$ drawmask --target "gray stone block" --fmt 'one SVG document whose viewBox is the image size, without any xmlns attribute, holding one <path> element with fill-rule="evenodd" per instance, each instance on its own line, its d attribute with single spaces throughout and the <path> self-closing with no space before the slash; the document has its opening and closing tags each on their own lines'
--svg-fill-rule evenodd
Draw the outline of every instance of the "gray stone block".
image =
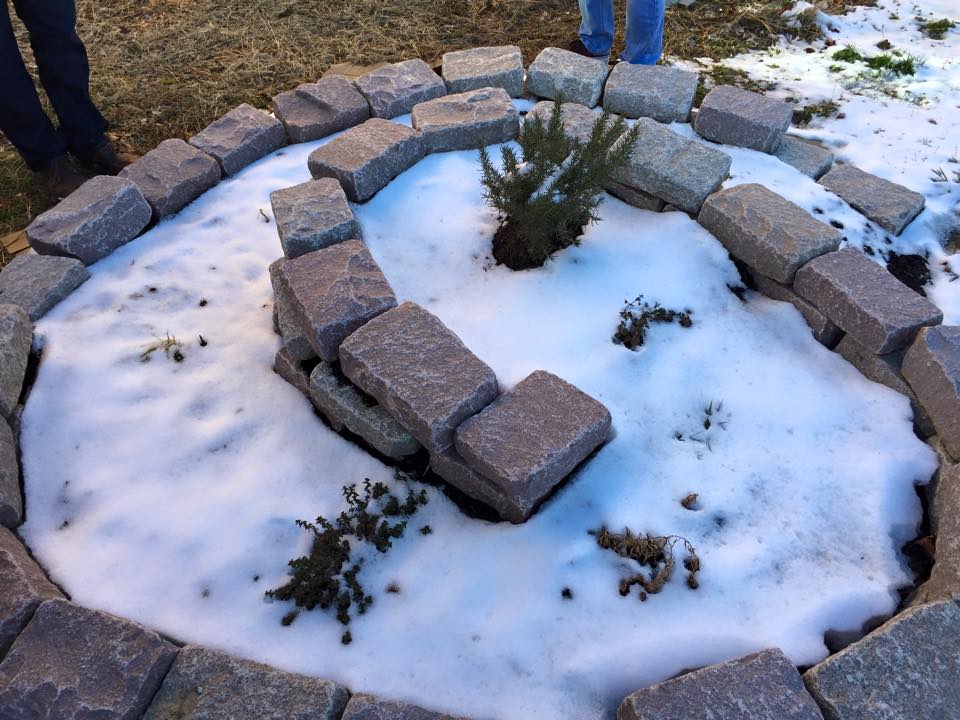
<svg viewBox="0 0 960 720">
<path fill-rule="evenodd" d="M 46 600 L 63 597 L 61 593 L 47 578 L 43 571 L 30 556 L 27 550 L 13 533 L 5 528 L 0 527 L 0 660 L 2 660 L 16 638 L 27 625 L 37 608 Z"/>
<path fill-rule="evenodd" d="M 372 320 L 345 340 L 340 348 L 341 367 L 345 375 L 382 405 L 429 450 L 436 453 L 452 445 L 454 429 L 465 419 L 481 410 L 497 397 L 499 386 L 494 372 L 478 358 L 435 316 L 414 303 L 407 302 Z"/>
<path fill-rule="evenodd" d="M 931 521 L 931 531 L 936 535 L 935 554 L 935 562 L 930 577 L 918 590 L 911 604 L 916 605 L 930 602 L 960 598 L 960 466 L 953 465 L 940 474 L 930 513 L 931 519 L 935 516 L 937 520 L 935 527 Z"/>
<path fill-rule="evenodd" d="M 662 123 L 677 122 L 686 122 L 689 117 L 698 83 L 698 77 L 696 73 L 665 65 L 644 65 L 621 62 L 614 66 L 605 84 L 603 106 L 606 111 L 631 118 L 648 117 Z"/>
<path fill-rule="evenodd" d="M 647 192 L 687 212 L 697 213 L 708 196 L 718 190 L 729 173 L 731 159 L 726 153 L 696 141 L 685 138 L 653 120 L 648 118 L 640 118 L 635 122 L 640 128 L 639 139 L 626 165 L 612 175 L 611 179 L 622 184 Z"/>
<path fill-rule="evenodd" d="M 369 104 L 350 80 L 343 76 L 329 75 L 314 83 L 301 84 L 294 90 L 282 93 L 273 98 L 274 115 L 283 123 L 290 143 L 300 143 L 318 139 L 361 123 L 370 117 Z"/>
<path fill-rule="evenodd" d="M 310 374 L 308 393 L 318 410 L 324 414 L 335 428 L 346 428 L 362 438 L 379 452 L 388 457 L 399 459 L 416 453 L 421 447 L 418 441 L 371 397 L 365 395 L 344 377 L 334 365 L 322 360 Z"/>
<path fill-rule="evenodd" d="M 842 331 L 815 307 L 801 297 L 790 287 L 777 282 L 758 273 L 753 273 L 753 279 L 759 291 L 772 299 L 793 304 L 801 314 L 810 328 L 813 335 L 816 340 L 830 349 L 834 348 L 844 335 Z"/>
<path fill-rule="evenodd" d="M 0 703 L 4 720 L 33 720 L 39 718 L 66 720 L 133 720 L 140 718 L 160 685 L 176 654 L 176 648 L 153 632 L 134 623 L 105 613 L 80 607 L 61 599 L 51 599 L 41 604 L 0 665 Z"/>
<path fill-rule="evenodd" d="M 705 138 L 716 142 L 745 147 L 771 154 L 777 151 L 792 119 L 792 106 L 788 103 L 735 87 L 722 85 L 710 91 L 701 104 L 694 123 L 694 130 Z"/>
<path fill-rule="evenodd" d="M 430 453 L 430 467 L 439 477 L 465 494 L 495 510 L 501 518 L 516 524 L 523 523 L 527 517 L 525 510 L 493 482 L 470 467 L 452 446 L 442 451 Z"/>
<path fill-rule="evenodd" d="M 17 438 L 7 421 L 0 416 L 0 526 L 12 528 L 19 526 L 23 520 L 23 502 L 20 486 L 19 467 L 17 455 Z"/>
<path fill-rule="evenodd" d="M 591 58 L 563 49 L 548 47 L 540 52 L 528 69 L 527 74 L 527 92 L 543 98 L 556 99 L 561 97 L 565 101 L 577 103 L 593 108 L 598 103 L 610 68 L 604 60 Z"/>
<path fill-rule="evenodd" d="M 283 284 L 279 282 L 279 268 L 286 262 L 286 258 L 281 258 L 270 265 L 269 270 L 271 281 L 275 295 L 274 311 L 275 315 L 275 330 L 281 337 L 284 347 L 296 361 L 310 360 L 317 357 L 305 331 L 293 310 L 293 301 Z"/>
<path fill-rule="evenodd" d="M 283 347 L 276 353 L 274 363 L 274 370 L 278 375 L 305 395 L 309 395 L 309 377 L 305 370 L 301 367 L 301 361 L 296 358 L 287 348 Z M 340 431 L 339 426 L 333 429 Z"/>
<path fill-rule="evenodd" d="M 160 689 L 144 716 L 144 720 L 339 720 L 349 698 L 349 690 L 331 681 L 281 671 L 266 665 L 238 658 L 204 647 L 189 645 L 180 650 Z"/>
<path fill-rule="evenodd" d="M 358 240 L 349 240 L 338 244 L 288 260 L 280 265 L 276 274 L 278 283 L 282 288 L 281 297 L 290 301 L 290 308 L 315 352 L 320 358 L 330 361 L 337 360 L 339 346 L 344 339 L 371 319 L 396 306 L 396 298 L 392 289 L 364 244 Z"/>
<path fill-rule="evenodd" d="M 872 353 L 883 354 L 902 348 L 911 342 L 921 327 L 941 323 L 943 314 L 928 301 L 901 283 L 883 268 L 852 247 L 819 256 L 797 271 L 794 283 L 794 290 L 814 305 L 832 321 Z"/>
<path fill-rule="evenodd" d="M 350 239 L 360 239 L 360 226 L 353 214 L 344 192 L 338 181 L 332 178 L 322 178 L 272 192 L 270 199 L 283 251 L 289 259 Z"/>
<path fill-rule="evenodd" d="M 606 183 L 605 188 L 607 192 L 629 205 L 654 212 L 662 212 L 667 207 L 663 200 L 641 190 L 633 188 L 611 180 Z"/>
<path fill-rule="evenodd" d="M 785 134 L 776 153 L 776 157 L 805 175 L 815 180 L 819 179 L 823 175 L 830 169 L 834 161 L 834 153 L 819 145 Z"/>
<path fill-rule="evenodd" d="M 343 715 L 342 720 L 466 720 L 468 719 L 430 711 L 407 703 L 384 700 L 370 695 L 358 694 L 352 696 Z"/>
<path fill-rule="evenodd" d="M 233 175 L 248 165 L 283 146 L 287 140 L 283 124 L 275 118 L 247 104 L 242 104 L 209 125 L 199 133 L 190 138 L 189 143 L 216 159 L 220 164 L 224 175 Z"/>
<path fill-rule="evenodd" d="M 442 76 L 449 93 L 460 93 L 487 87 L 502 88 L 512 97 L 521 97 L 524 92 L 524 70 L 520 48 L 516 46 L 483 47 L 445 53 L 442 57 Z"/>
<path fill-rule="evenodd" d="M 442 79 L 421 59 L 412 59 L 382 67 L 363 74 L 355 80 L 356 86 L 369 103 L 372 117 L 377 118 L 391 118 L 409 113 L 415 105 L 445 95 L 447 90 Z"/>
<path fill-rule="evenodd" d="M 813 258 L 838 249 L 841 237 L 836 229 L 815 219 L 803 209 L 759 184 L 748 183 L 722 189 L 706 198 L 697 221 L 719 240 L 730 253 L 758 272 L 781 283 L 790 283 L 798 269 Z"/>
<path fill-rule="evenodd" d="M 180 139 L 167 139 L 133 163 L 120 171 L 119 176 L 131 180 L 139 189 L 151 207 L 155 218 L 161 219 L 177 212 L 218 183 L 221 178 L 221 167 L 215 159 Z"/>
<path fill-rule="evenodd" d="M 542 371 L 535 371 L 476 415 L 463 422 L 455 432 L 456 450 L 469 465 L 491 480 L 529 516 L 537 506 L 572 470 L 609 437 L 611 426 L 611 414 L 601 403 L 555 375 Z"/>
<path fill-rule="evenodd" d="M 960 609 L 954 601 L 929 604 L 907 610 L 886 623 L 863 639 L 854 643 L 806 672 L 803 679 L 828 720 L 941 720 L 955 717 L 960 704 L 960 647 L 956 641 L 960 634 Z"/>
<path fill-rule="evenodd" d="M 600 114 L 581 104 L 570 102 L 563 102 L 561 106 L 561 119 L 565 133 L 569 137 L 585 143 L 589 140 L 595 123 L 600 119 Z M 549 122 L 555 105 L 555 101 L 540 101 L 526 115 L 527 119 L 538 117 L 545 125 Z"/>
<path fill-rule="evenodd" d="M 22 388 L 32 344 L 33 330 L 32 324 L 26 311 L 18 305 L 7 303 L 0 303 L 0 418 L 9 418 L 13 413 L 18 403 Z"/>
<path fill-rule="evenodd" d="M 468 149 L 515 140 L 519 131 L 519 115 L 506 91 L 499 88 L 482 88 L 439 98 L 415 105 L 412 112 L 412 126 L 422 134 L 428 152 L 439 152 Z"/>
<path fill-rule="evenodd" d="M 398 175 L 422 159 L 425 153 L 425 145 L 420 134 L 405 126 L 384 119 L 374 118 L 349 130 L 313 151 L 308 158 L 308 165 L 313 178 L 329 177 L 337 179 L 343 187 L 349 199 L 358 202 L 366 201 Z"/>
<path fill-rule="evenodd" d="M 7 266 L 0 271 L 0 303 L 10 303 L 18 305 L 26 311 L 34 323 L 91 277 L 89 272 L 79 260 L 73 258 L 27 254 L 15 257 Z"/>
<path fill-rule="evenodd" d="M 940 441 L 951 456 L 960 458 L 960 326 L 942 326 L 922 329 L 904 357 L 902 372 L 914 392 L 919 403 L 930 417 Z"/>
<path fill-rule="evenodd" d="M 713 720 L 822 720 L 822 716 L 815 702 L 806 691 L 796 668 L 780 650 L 766 650 L 697 670 L 633 693 L 624 700 L 617 713 L 617 720 L 688 720 L 708 717 Z"/>
<path fill-rule="evenodd" d="M 820 179 L 819 183 L 885 230 L 897 235 L 921 212 L 925 204 L 924 196 L 903 186 L 862 171 L 849 164 L 837 164 Z"/>
<path fill-rule="evenodd" d="M 101 175 L 90 179 L 54 207 L 40 214 L 25 230 L 31 246 L 38 254 L 59 255 L 79 259 L 87 266 L 105 257 L 137 236 L 151 221 L 151 208 L 136 185 L 126 178 Z"/>
</svg>

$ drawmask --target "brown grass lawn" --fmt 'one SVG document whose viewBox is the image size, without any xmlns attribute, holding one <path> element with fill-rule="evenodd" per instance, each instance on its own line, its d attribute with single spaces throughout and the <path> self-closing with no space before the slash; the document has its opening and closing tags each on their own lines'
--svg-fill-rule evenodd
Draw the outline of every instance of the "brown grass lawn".
<svg viewBox="0 0 960 720">
<path fill-rule="evenodd" d="M 92 94 L 111 124 L 111 133 L 123 147 L 142 154 L 168 137 L 187 137 L 241 102 L 268 109 L 272 95 L 318 77 L 331 65 L 343 62 L 362 64 L 419 57 L 436 64 L 445 51 L 483 45 L 518 44 L 528 63 L 542 47 L 565 44 L 575 38 L 580 16 L 574 0 L 78 0 L 78 28 L 90 54 Z M 780 13 L 793 3 L 788 0 L 701 0 L 690 8 L 676 7 L 667 11 L 666 53 L 674 56 L 724 58 L 750 48 L 767 47 L 784 28 Z M 0 236 L 21 228 L 52 203 L 9 145 L 0 139 Z M 15 22 L 28 64 L 34 69 L 24 30 Z M 846 0 L 821 0 L 822 4 L 840 5 Z M 623 0 L 616 0 L 618 17 L 622 17 Z"/>
</svg>

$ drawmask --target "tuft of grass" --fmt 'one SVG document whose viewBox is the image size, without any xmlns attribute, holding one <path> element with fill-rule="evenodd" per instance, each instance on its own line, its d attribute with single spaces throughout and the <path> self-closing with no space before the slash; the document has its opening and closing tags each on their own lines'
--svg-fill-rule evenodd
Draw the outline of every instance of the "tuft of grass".
<svg viewBox="0 0 960 720">
<path fill-rule="evenodd" d="M 179 363 L 186 359 L 182 352 L 183 348 L 182 343 L 168 333 L 164 339 L 157 338 L 156 341 L 147 346 L 144 351 L 140 354 L 140 361 L 144 363 L 151 361 L 154 352 L 162 351 L 167 358 Z"/>
<path fill-rule="evenodd" d="M 686 556 L 683 560 L 683 566 L 687 573 L 686 585 L 692 590 L 698 587 L 697 575 L 701 568 L 700 561 L 692 544 L 684 538 L 676 535 L 662 536 L 635 533 L 626 527 L 622 533 L 611 532 L 605 526 L 598 530 L 589 532 L 594 536 L 599 547 L 613 552 L 621 557 L 634 561 L 641 566 L 641 571 L 621 579 L 619 585 L 620 596 L 629 596 L 632 586 L 639 586 L 639 600 L 646 601 L 649 594 L 659 593 L 670 579 L 676 564 L 675 547 L 679 544 L 686 550 Z"/>
<path fill-rule="evenodd" d="M 834 52 L 831 57 L 840 62 L 852 63 L 864 60 L 863 56 L 855 46 L 851 44 L 846 46 L 843 48 Z"/>
<path fill-rule="evenodd" d="M 899 75 L 914 75 L 920 62 L 919 58 L 894 50 L 890 53 L 885 52 L 874 56 L 865 56 L 853 45 L 849 45 L 833 53 L 832 58 L 838 61 L 852 64 L 860 62 L 879 73 L 889 72 Z"/>
<path fill-rule="evenodd" d="M 810 104 L 797 109 L 793 113 L 793 124 L 797 126 L 804 126 L 809 124 L 814 117 L 828 118 L 837 113 L 839 109 L 839 104 L 832 100 L 824 100 L 819 102 Z"/>
<path fill-rule="evenodd" d="M 701 74 L 695 94 L 694 105 L 698 107 L 710 89 L 719 85 L 730 85 L 761 94 L 776 88 L 777 84 L 773 82 L 753 79 L 742 69 L 734 68 L 721 64 L 714 64 Z"/>
<path fill-rule="evenodd" d="M 943 39 L 946 33 L 950 30 L 956 27 L 956 23 L 950 19 L 945 18 L 935 21 L 922 21 L 918 22 L 921 32 L 930 38 L 938 40 Z"/>
<path fill-rule="evenodd" d="M 628 349 L 635 350 L 644 344 L 647 332 L 652 324 L 666 324 L 677 322 L 681 327 L 688 328 L 692 326 L 692 310 L 678 311 L 666 308 L 657 303 L 651 305 L 643 301 L 643 295 L 638 295 L 633 301 L 625 301 L 624 307 L 620 312 L 620 321 L 612 339 L 615 344 L 621 344 Z"/>
</svg>

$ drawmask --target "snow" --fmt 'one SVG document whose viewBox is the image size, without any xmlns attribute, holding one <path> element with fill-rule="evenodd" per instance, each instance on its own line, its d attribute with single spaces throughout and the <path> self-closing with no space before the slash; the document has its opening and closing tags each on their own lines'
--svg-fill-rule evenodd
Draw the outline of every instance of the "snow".
<svg viewBox="0 0 960 720">
<path fill-rule="evenodd" d="M 93 267 L 91 280 L 37 324 L 44 359 L 22 420 L 28 519 L 21 532 L 44 565 L 75 601 L 140 621 L 184 642 L 203 643 L 287 669 L 338 680 L 352 688 L 476 718 L 607 718 L 625 694 L 681 671 L 766 647 L 779 646 L 799 665 L 824 658 L 824 631 L 857 629 L 868 619 L 895 611 L 898 589 L 913 580 L 898 549 L 916 534 L 922 511 L 913 484 L 926 482 L 937 464 L 934 453 L 912 434 L 908 400 L 865 379 L 840 357 L 816 343 L 794 307 L 750 293 L 743 304 L 727 289 L 738 277 L 720 244 L 683 213 L 652 214 L 607 197 L 581 245 L 567 249 L 543 269 L 516 273 L 492 265 L 488 246 L 497 221 L 482 199 L 476 151 L 431 155 L 357 210 L 367 244 L 401 300 L 414 300 L 434 312 L 510 387 L 536 368 L 552 371 L 603 401 L 612 412 L 616 436 L 536 515 L 522 527 L 470 520 L 436 489 L 389 555 L 370 554 L 360 579 L 377 597 L 369 613 L 351 623 L 352 645 L 340 644 L 341 627 L 328 612 L 303 613 L 289 628 L 279 624 L 289 605 L 265 600 L 263 592 L 284 582 L 286 561 L 307 549 L 307 538 L 292 521 L 340 512 L 341 486 L 371 478 L 400 489 L 390 470 L 325 427 L 304 398 L 273 373 L 272 294 L 266 268 L 281 252 L 270 211 L 269 192 L 307 180 L 311 143 L 282 149 L 216 187 L 191 206 Z M 929 209 L 889 248 L 924 247 L 942 254 L 935 233 L 957 198 L 955 185 L 928 184 L 924 171 L 956 136 L 958 91 L 948 69 L 929 62 L 920 80 L 942 88 L 937 105 L 925 108 L 886 98 L 845 95 L 846 120 L 830 120 L 802 133 L 829 139 L 843 157 L 926 193 Z M 603 526 L 685 536 L 696 548 L 702 564 L 699 590 L 688 590 L 680 574 L 644 603 L 616 591 L 630 564 L 598 548 L 588 531 Z M 726 147 L 733 158 L 732 182 L 759 182 L 841 224 L 850 243 L 887 245 L 856 213 L 814 183 L 770 156 Z M 610 342 L 624 301 L 639 294 L 672 309 L 692 309 L 693 327 L 657 326 L 637 353 Z M 730 421 L 711 430 L 710 445 L 674 438 L 700 431 L 705 406 L 721 401 Z M 182 364 L 158 354 L 143 364 L 139 353 L 167 332 L 184 343 Z M 844 33 L 862 33 L 889 11 L 883 7 L 834 20 Z M 958 321 L 960 301 L 946 277 L 937 273 L 931 297 Z M 888 129 L 886 133 L 858 132 L 851 115 Z M 814 56 L 783 47 L 779 56 L 810 63 Z M 698 510 L 685 510 L 679 501 L 690 492 L 700 493 Z M 753 55 L 735 61 L 768 67 Z M 393 581 L 400 594 L 382 592 Z"/>
</svg>

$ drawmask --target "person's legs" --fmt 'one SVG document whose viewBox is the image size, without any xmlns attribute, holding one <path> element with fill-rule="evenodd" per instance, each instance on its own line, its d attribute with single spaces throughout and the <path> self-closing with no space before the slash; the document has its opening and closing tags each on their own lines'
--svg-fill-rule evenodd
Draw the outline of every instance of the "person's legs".
<svg viewBox="0 0 960 720">
<path fill-rule="evenodd" d="M 627 5 L 626 36 L 626 46 L 620 59 L 633 64 L 656 64 L 661 57 L 664 26 L 664 0 L 628 0 Z"/>
<path fill-rule="evenodd" d="M 599 57 L 609 55 L 614 37 L 614 9 L 613 0 L 579 0 L 581 19 L 579 34 L 581 41 L 590 54 Z"/>
</svg>

